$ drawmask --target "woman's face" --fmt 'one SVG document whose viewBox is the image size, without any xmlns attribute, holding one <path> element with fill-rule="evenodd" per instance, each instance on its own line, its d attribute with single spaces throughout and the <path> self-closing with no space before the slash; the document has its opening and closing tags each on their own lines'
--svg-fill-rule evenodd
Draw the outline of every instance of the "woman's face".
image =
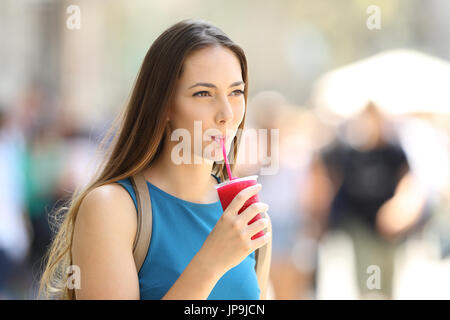
<svg viewBox="0 0 450 320">
<path fill-rule="evenodd" d="M 244 87 L 240 63 L 237 57 L 230 49 L 220 46 L 209 46 L 195 51 L 187 57 L 183 66 L 183 73 L 178 80 L 169 115 L 170 128 L 172 132 L 177 129 L 184 129 L 190 133 L 192 162 L 207 159 L 214 161 L 219 161 L 223 159 L 221 146 L 219 140 L 212 137 L 219 135 L 226 136 L 226 145 L 228 153 L 232 141 L 244 116 L 245 110 Z"/>
</svg>

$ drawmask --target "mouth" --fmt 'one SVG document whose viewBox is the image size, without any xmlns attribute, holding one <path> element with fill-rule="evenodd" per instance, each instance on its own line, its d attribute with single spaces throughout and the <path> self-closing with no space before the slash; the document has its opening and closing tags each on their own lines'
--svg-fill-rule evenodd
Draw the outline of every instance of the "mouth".
<svg viewBox="0 0 450 320">
<path fill-rule="evenodd" d="M 211 136 L 211 139 L 214 141 L 218 142 L 220 144 L 223 139 L 227 138 L 226 136 L 222 135 L 213 135 L 215 136 Z"/>
<path fill-rule="evenodd" d="M 223 139 L 226 139 L 227 142 L 228 140 L 230 138 L 224 135 L 216 135 L 212 136 L 209 136 L 212 138 L 210 139 L 218 143 L 219 145 L 220 143 Z"/>
</svg>

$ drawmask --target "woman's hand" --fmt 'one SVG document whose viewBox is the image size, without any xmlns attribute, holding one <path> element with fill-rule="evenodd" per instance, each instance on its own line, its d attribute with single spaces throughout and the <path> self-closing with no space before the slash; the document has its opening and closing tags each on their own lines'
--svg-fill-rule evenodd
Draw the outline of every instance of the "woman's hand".
<svg viewBox="0 0 450 320">
<path fill-rule="evenodd" d="M 267 204 L 261 202 L 253 203 L 240 214 L 238 212 L 247 200 L 256 194 L 261 190 L 261 185 L 257 184 L 246 188 L 240 191 L 232 201 L 227 208 L 205 241 L 199 253 L 212 268 L 221 274 L 223 274 L 240 263 L 252 252 L 266 244 L 271 238 L 270 233 L 266 232 L 264 236 L 251 240 L 252 236 L 269 227 L 269 218 L 262 218 L 249 225 L 247 224 L 259 213 L 266 212 L 269 208 Z"/>
</svg>

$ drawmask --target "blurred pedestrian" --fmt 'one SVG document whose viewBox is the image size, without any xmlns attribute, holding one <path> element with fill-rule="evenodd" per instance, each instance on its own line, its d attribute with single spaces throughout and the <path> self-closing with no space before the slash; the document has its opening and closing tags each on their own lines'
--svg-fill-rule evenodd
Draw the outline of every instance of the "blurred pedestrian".
<svg viewBox="0 0 450 320">
<path fill-rule="evenodd" d="M 394 260 L 396 249 L 406 234 L 419 220 L 425 201 L 424 195 L 415 186 L 414 178 L 410 173 L 408 161 L 404 151 L 396 141 L 395 136 L 389 135 L 388 123 L 374 104 L 369 103 L 363 111 L 345 125 L 343 136 L 324 152 L 323 157 L 328 169 L 329 178 L 333 183 L 335 192 L 332 201 L 329 219 L 330 230 L 343 230 L 351 236 L 355 250 L 357 279 L 362 298 L 376 295 L 388 299 L 392 297 L 392 286 L 394 267 Z M 376 266 L 381 270 L 380 287 L 375 290 L 367 285 L 369 266 Z"/>
<path fill-rule="evenodd" d="M 0 298 L 5 299 L 19 297 L 13 292 L 17 290 L 11 280 L 16 279 L 18 271 L 23 269 L 26 257 L 28 253 L 30 242 L 30 232 L 26 215 L 24 203 L 25 193 L 25 178 L 23 168 L 25 145 L 23 135 L 13 126 L 9 120 L 9 115 L 0 107 L 0 220 Z"/>
</svg>

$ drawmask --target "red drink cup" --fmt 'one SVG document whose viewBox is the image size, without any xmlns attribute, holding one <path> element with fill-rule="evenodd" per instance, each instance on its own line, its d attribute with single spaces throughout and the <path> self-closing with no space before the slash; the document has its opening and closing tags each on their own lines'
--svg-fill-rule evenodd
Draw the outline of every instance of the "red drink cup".
<svg viewBox="0 0 450 320">
<path fill-rule="evenodd" d="M 225 210 L 238 193 L 242 190 L 246 188 L 257 184 L 257 175 L 242 178 L 238 178 L 228 181 L 222 183 L 215 186 L 219 196 L 223 210 Z M 258 195 L 256 194 L 247 200 L 242 207 L 238 212 L 238 214 L 242 213 L 247 207 L 254 203 L 259 202 Z M 264 231 L 261 231 L 253 235 L 251 239 L 253 240 L 260 237 L 264 235 Z M 253 219 L 249 221 L 248 225 L 261 218 L 261 214 L 259 212 Z"/>
</svg>

